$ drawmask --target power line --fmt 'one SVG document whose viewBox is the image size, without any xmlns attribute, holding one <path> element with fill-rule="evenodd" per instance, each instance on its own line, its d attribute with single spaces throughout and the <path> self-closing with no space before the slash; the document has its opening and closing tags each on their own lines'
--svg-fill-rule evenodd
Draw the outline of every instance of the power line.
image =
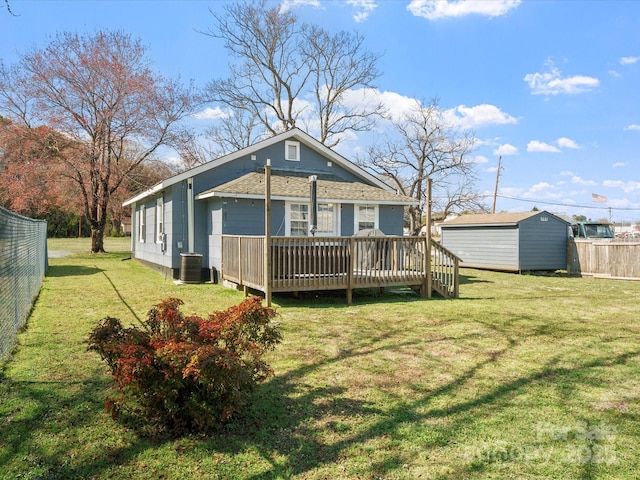
<svg viewBox="0 0 640 480">
<path fill-rule="evenodd" d="M 513 200 L 532 203 L 551 205 L 556 206 L 560 206 L 572 208 L 578 208 L 597 209 L 601 210 L 632 211 L 640 211 L 640 208 L 622 207 L 593 206 L 589 205 L 568 204 L 564 203 L 559 203 L 536 200 L 527 199 L 516 197 L 501 194 L 497 194 L 498 197 Z M 483 195 L 486 196 L 491 196 L 489 195 Z"/>
</svg>

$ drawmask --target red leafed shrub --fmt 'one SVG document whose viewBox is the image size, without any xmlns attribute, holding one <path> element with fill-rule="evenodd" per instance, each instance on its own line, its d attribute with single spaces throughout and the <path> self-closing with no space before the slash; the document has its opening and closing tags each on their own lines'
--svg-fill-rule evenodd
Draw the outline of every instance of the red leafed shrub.
<svg viewBox="0 0 640 480">
<path fill-rule="evenodd" d="M 168 298 L 152 308 L 141 327 L 124 328 L 118 319 L 110 317 L 103 318 L 89 335 L 89 349 L 97 352 L 107 364 L 121 392 L 118 396 L 107 400 L 105 408 L 116 418 L 125 410 L 143 415 L 146 420 L 177 434 L 188 432 L 209 430 L 226 421 L 246 404 L 255 385 L 267 379 L 274 371 L 263 359 L 264 353 L 274 349 L 282 337 L 274 320 L 275 310 L 262 306 L 260 297 L 252 297 L 224 311 L 215 312 L 204 318 L 197 316 L 184 316 L 180 309 L 183 302 L 176 298 Z"/>
</svg>

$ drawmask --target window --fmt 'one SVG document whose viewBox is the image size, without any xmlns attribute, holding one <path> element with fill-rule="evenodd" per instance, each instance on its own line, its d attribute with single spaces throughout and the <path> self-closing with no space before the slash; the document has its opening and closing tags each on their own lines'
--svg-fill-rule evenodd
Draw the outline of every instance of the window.
<svg viewBox="0 0 640 480">
<path fill-rule="evenodd" d="M 156 243 L 163 243 L 164 223 L 164 219 L 163 198 L 161 197 L 156 200 L 155 225 L 155 233 Z"/>
<path fill-rule="evenodd" d="M 292 161 L 300 161 L 300 143 L 293 141 L 285 141 L 285 160 Z"/>
<path fill-rule="evenodd" d="M 317 207 L 317 226 L 316 235 L 323 235 L 327 236 L 336 235 L 335 208 L 335 204 L 319 203 Z"/>
<path fill-rule="evenodd" d="M 311 227 L 310 222 L 310 208 L 308 204 L 303 204 L 287 203 L 285 207 L 286 222 L 285 233 L 288 236 L 309 236 Z M 318 203 L 316 236 L 333 236 L 338 235 L 339 228 L 338 215 L 336 214 L 337 208 L 337 204 L 329 203 Z"/>
<path fill-rule="evenodd" d="M 142 205 L 138 213 L 138 239 L 141 244 L 145 242 L 146 231 L 145 222 L 146 210 L 144 205 Z"/>
<path fill-rule="evenodd" d="M 308 218 L 309 209 L 307 204 L 289 204 L 289 215 L 288 213 L 289 221 L 289 230 L 288 234 L 291 236 L 307 236 L 309 229 L 309 216 Z"/>
<path fill-rule="evenodd" d="M 377 206 L 373 205 L 357 205 L 355 209 L 355 225 L 354 227 L 356 232 L 361 230 L 368 229 L 373 229 L 378 228 L 378 210 Z"/>
</svg>

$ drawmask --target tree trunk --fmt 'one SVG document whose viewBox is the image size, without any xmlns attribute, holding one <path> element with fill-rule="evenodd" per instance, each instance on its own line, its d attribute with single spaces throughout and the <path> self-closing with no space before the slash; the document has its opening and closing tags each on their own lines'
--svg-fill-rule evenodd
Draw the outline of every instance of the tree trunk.
<svg viewBox="0 0 640 480">
<path fill-rule="evenodd" d="M 105 225 L 101 223 L 97 225 L 92 225 L 91 230 L 91 253 L 105 253 L 104 246 L 104 235 Z"/>
</svg>

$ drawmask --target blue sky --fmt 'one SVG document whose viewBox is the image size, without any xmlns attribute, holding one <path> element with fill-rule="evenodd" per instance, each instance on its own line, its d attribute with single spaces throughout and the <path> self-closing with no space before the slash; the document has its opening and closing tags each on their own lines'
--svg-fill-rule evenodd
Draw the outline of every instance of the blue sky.
<svg viewBox="0 0 640 480">
<path fill-rule="evenodd" d="M 496 210 L 521 211 L 538 208 L 569 215 L 583 214 L 590 218 L 612 217 L 614 221 L 640 221 L 640 1 L 614 1 L 472 0 L 468 1 L 386 0 L 286 0 L 274 3 L 293 10 L 304 20 L 331 30 L 356 30 L 364 36 L 367 49 L 383 53 L 375 95 L 384 100 L 391 113 L 400 115 L 414 97 L 428 101 L 436 96 L 452 122 L 475 133 L 478 143 L 474 155 L 479 174 L 479 190 L 487 195 L 487 204 L 491 204 L 499 155 L 503 157 Z M 122 29 L 147 44 L 154 69 L 166 76 L 193 79 L 199 85 L 227 74 L 228 59 L 220 40 L 201 34 L 214 24 L 210 11 L 222 12 L 223 1 L 60 1 L 10 0 L 14 16 L 0 10 L 0 59 L 7 64 L 15 63 L 18 53 L 42 46 L 58 31 L 91 32 L 101 29 Z M 336 150 L 350 158 L 368 144 L 367 134 L 347 139 Z M 607 203 L 592 203 L 592 193 L 607 197 Z M 202 114 L 201 125 L 214 121 Z"/>
</svg>

